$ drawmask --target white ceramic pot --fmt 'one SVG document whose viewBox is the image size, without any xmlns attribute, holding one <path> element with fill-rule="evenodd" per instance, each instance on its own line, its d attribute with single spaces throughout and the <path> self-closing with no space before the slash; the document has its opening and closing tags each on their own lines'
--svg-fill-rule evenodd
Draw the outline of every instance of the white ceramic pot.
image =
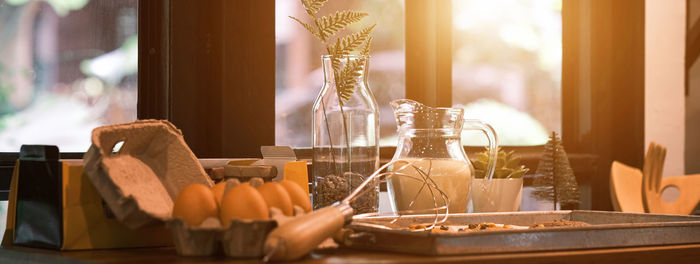
<svg viewBox="0 0 700 264">
<path fill-rule="evenodd" d="M 487 185 L 484 179 L 473 179 L 471 189 L 471 200 L 474 212 L 506 212 L 519 211 L 521 202 L 522 192 L 522 186 L 523 182 L 522 178 L 513 178 L 509 179 L 492 179 L 491 183 Z"/>
</svg>

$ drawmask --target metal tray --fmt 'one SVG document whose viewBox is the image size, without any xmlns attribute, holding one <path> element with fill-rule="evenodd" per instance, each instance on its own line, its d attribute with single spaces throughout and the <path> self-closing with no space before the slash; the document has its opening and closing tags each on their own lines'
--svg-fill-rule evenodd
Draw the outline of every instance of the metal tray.
<svg viewBox="0 0 700 264">
<path fill-rule="evenodd" d="M 462 225 L 487 222 L 526 226 L 557 220 L 583 221 L 592 225 L 583 227 L 565 227 L 512 230 L 491 230 L 471 232 L 435 233 L 428 231 L 410 231 L 405 229 L 409 224 L 430 222 L 435 215 L 404 216 L 395 224 L 389 224 L 395 217 L 378 217 L 354 219 L 349 228 L 351 233 L 345 236 L 343 244 L 351 248 L 367 250 L 376 250 L 437 256 L 442 255 L 523 252 L 644 246 L 700 243 L 700 216 L 688 216 L 630 213 L 599 211 L 570 211 L 455 214 L 450 216 L 445 225 Z"/>
</svg>

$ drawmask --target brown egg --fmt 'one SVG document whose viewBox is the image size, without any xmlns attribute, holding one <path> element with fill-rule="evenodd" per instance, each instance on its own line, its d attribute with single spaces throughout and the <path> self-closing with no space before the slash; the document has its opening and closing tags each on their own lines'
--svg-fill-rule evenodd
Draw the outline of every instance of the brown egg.
<svg viewBox="0 0 700 264">
<path fill-rule="evenodd" d="M 267 204 L 268 208 L 275 207 L 281 210 L 285 215 L 289 216 L 293 216 L 293 204 L 291 199 L 285 188 L 280 184 L 276 182 L 267 182 L 256 188 L 261 194 L 265 200 Z"/>
<path fill-rule="evenodd" d="M 179 193 L 175 201 L 172 216 L 174 217 L 183 219 L 189 226 L 198 226 L 206 219 L 210 217 L 217 217 L 218 212 L 218 208 L 215 197 L 210 188 L 201 184 L 195 183 L 187 186 Z"/>
<path fill-rule="evenodd" d="M 225 192 L 226 186 L 226 181 L 221 181 L 211 188 L 211 190 L 215 196 L 217 204 L 217 205 L 221 206 L 221 203 Z"/>
<path fill-rule="evenodd" d="M 292 204 L 299 206 L 306 212 L 310 212 L 312 209 L 309 197 L 299 184 L 295 182 L 288 180 L 283 180 L 278 183 L 283 186 L 289 195 L 292 201 Z"/>
<path fill-rule="evenodd" d="M 253 187 L 248 183 L 244 183 L 230 189 L 223 196 L 220 215 L 220 220 L 225 227 L 229 227 L 231 219 L 264 220 L 270 219 L 267 205 L 261 194 Z"/>
</svg>

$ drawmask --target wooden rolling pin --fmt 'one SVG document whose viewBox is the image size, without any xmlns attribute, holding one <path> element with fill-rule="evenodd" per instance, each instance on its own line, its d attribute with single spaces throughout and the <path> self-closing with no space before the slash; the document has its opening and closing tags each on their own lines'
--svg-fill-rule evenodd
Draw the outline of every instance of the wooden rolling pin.
<svg viewBox="0 0 700 264">
<path fill-rule="evenodd" d="M 295 260 L 305 255 L 315 248 L 322 242 L 337 232 L 347 223 L 352 219 L 353 210 L 347 203 L 340 203 L 335 205 L 326 207 L 305 215 L 296 218 L 278 227 L 269 234 L 265 242 L 264 249 L 266 260 L 284 261 Z"/>
</svg>

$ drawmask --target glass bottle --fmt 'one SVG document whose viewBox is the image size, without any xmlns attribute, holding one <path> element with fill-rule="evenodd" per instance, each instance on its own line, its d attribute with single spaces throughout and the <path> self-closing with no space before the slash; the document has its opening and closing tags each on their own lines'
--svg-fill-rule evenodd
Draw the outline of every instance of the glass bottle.
<svg viewBox="0 0 700 264">
<path fill-rule="evenodd" d="M 378 169 L 379 163 L 379 114 L 377 104 L 367 82 L 369 62 L 369 57 L 360 55 L 346 55 L 341 58 L 335 59 L 329 55 L 323 55 L 322 62 L 324 77 L 324 82 L 320 92 L 314 103 L 312 124 L 313 128 L 313 171 L 313 205 L 314 209 L 322 208 L 343 199 L 368 176 Z M 351 204 L 356 213 L 376 212 L 378 208 L 378 182 L 369 185 L 361 195 Z M 349 78 L 345 78 L 345 83 L 352 83 L 353 88 L 351 92 L 339 93 L 339 86 L 335 80 L 348 65 L 362 65 Z M 340 87 L 341 92 L 348 85 Z"/>
</svg>

